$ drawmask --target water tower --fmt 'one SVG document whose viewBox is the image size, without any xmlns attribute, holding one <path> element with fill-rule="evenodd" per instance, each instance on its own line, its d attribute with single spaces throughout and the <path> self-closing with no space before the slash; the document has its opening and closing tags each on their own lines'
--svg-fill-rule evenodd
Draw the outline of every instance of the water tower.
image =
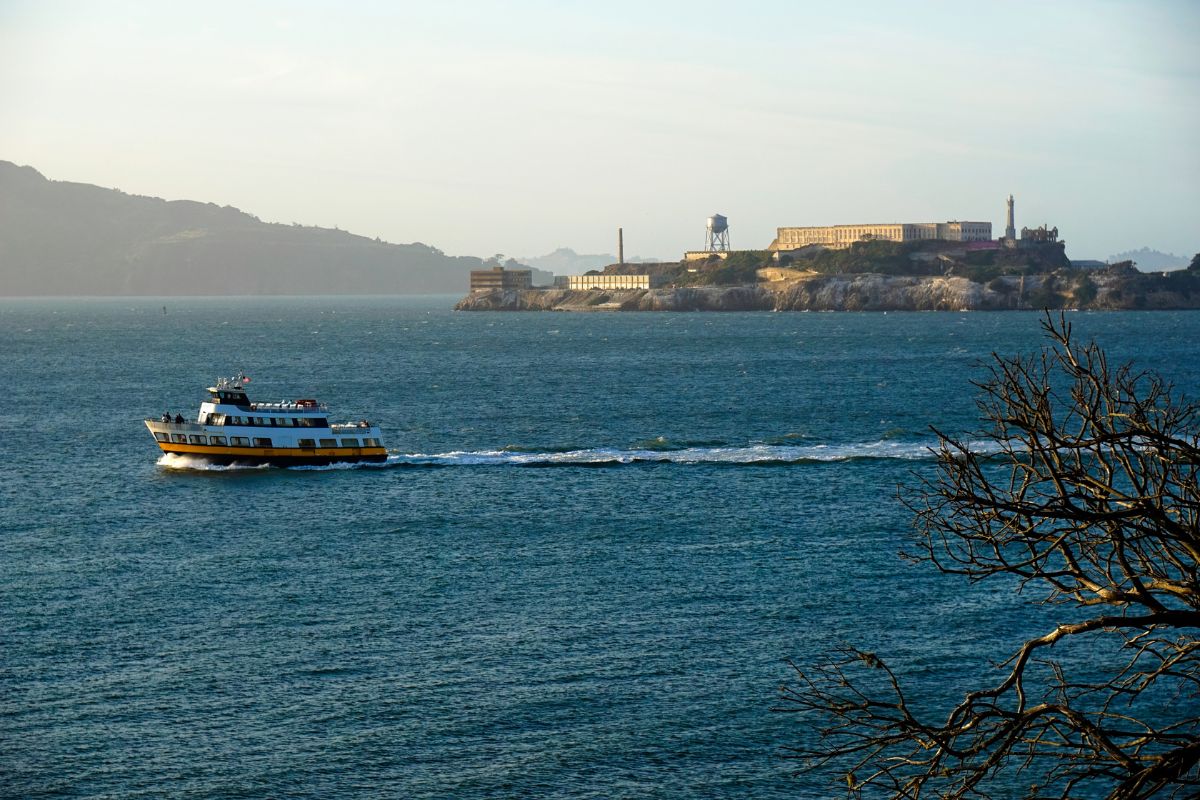
<svg viewBox="0 0 1200 800">
<path fill-rule="evenodd" d="M 728 219 L 720 214 L 714 214 L 707 219 L 707 237 L 705 251 L 710 252 L 729 252 Z"/>
</svg>

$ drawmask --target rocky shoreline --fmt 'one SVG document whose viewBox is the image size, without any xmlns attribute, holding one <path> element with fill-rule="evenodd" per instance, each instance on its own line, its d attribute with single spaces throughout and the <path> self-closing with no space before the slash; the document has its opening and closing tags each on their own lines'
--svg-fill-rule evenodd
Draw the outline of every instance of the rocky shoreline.
<svg viewBox="0 0 1200 800">
<path fill-rule="evenodd" d="M 455 310 L 480 311 L 809 311 L 989 311 L 1039 309 L 1047 306 L 1098 309 L 1200 309 L 1200 293 L 1192 283 L 1162 275 L 1127 274 L 1103 269 L 1086 276 L 1086 292 L 1079 290 L 1085 284 L 1072 275 L 1070 284 L 1060 275 L 1006 276 L 983 285 L 961 276 L 894 276 L 871 273 L 809 276 L 802 280 L 770 281 L 738 286 L 711 286 L 607 291 L 587 290 L 543 289 L 475 292 L 458 302 Z M 1047 297 L 1062 301 L 1053 304 L 1044 302 Z"/>
</svg>

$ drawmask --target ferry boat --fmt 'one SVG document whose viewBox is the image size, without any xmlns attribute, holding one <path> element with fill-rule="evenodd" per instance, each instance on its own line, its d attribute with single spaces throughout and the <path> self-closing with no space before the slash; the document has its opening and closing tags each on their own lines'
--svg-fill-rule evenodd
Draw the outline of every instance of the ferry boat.
<svg viewBox="0 0 1200 800">
<path fill-rule="evenodd" d="M 201 404 L 197 419 L 191 423 L 165 413 L 160 419 L 146 418 L 145 423 L 163 452 L 202 459 L 208 463 L 289 466 L 385 461 L 387 456 L 379 428 L 365 420 L 353 423 L 330 425 L 328 407 L 310 398 L 274 403 L 251 403 L 244 386 L 251 380 L 241 374 L 232 378 L 223 378 L 208 388 L 209 400 Z"/>
</svg>

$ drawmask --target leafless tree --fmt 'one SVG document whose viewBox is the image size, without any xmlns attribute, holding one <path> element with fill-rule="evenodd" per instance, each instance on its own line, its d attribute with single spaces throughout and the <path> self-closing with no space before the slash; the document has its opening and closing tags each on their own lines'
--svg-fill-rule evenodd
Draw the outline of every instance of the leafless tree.
<svg viewBox="0 0 1200 800">
<path fill-rule="evenodd" d="M 906 504 L 914 512 L 917 544 L 908 557 L 931 563 L 940 571 L 1034 592 L 1043 603 L 1060 605 L 1059 622 L 1021 645 L 978 690 L 969 692 L 953 708 L 930 714 L 881 657 L 853 647 L 842 648 L 814 666 L 796 667 L 795 680 L 782 688 L 780 711 L 797 712 L 816 726 L 812 742 L 788 750 L 809 769 L 833 771 L 851 796 L 939 797 L 1116 798 L 1200 796 L 1200 452 L 1199 409 L 1159 376 L 1125 365 L 1112 367 L 1099 346 L 1074 342 L 1070 326 L 1061 315 L 1043 322 L 1049 342 L 1038 354 L 992 358 L 977 403 L 989 427 L 972 443 L 939 432 L 935 471 Z M 1064 659 L 1063 650 L 1090 657 Z"/>
</svg>

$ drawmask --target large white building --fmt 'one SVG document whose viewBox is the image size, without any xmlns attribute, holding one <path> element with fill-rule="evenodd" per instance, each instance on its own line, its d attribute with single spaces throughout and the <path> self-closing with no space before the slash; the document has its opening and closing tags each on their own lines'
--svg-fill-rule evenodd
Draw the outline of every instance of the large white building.
<svg viewBox="0 0 1200 800">
<path fill-rule="evenodd" d="M 777 228 L 777 238 L 769 246 L 770 251 L 785 251 L 798 249 L 812 245 L 819 245 L 833 249 L 843 249 L 858 241 L 881 240 L 904 242 L 923 240 L 972 241 L 986 241 L 992 239 L 992 227 L 990 222 L 967 221 L 949 221 L 944 223 L 908 223 L 868 224 Z"/>
<path fill-rule="evenodd" d="M 573 290 L 588 290 L 597 289 L 610 290 L 633 289 L 648 289 L 662 284 L 657 276 L 652 276 L 647 274 L 627 275 L 601 273 L 599 274 L 566 276 L 566 288 Z"/>
</svg>

